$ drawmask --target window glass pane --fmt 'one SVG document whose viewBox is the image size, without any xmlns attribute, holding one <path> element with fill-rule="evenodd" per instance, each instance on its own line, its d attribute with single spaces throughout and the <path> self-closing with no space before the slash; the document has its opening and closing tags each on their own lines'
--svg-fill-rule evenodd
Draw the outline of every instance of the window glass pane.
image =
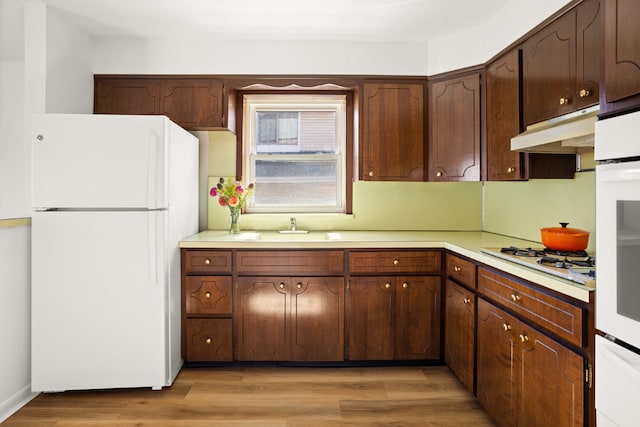
<svg viewBox="0 0 640 427">
<path fill-rule="evenodd" d="M 259 207 L 264 205 L 275 206 L 279 205 L 294 206 L 307 206 L 312 205 L 323 206 L 333 206 L 337 205 L 336 158 L 326 160 L 256 160 L 256 181 L 259 185 L 260 191 L 255 192 L 255 205 Z"/>
</svg>

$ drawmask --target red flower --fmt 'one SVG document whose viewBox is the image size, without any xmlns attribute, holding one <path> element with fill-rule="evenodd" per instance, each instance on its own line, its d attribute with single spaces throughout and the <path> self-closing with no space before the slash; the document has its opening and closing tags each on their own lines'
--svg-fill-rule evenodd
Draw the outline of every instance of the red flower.
<svg viewBox="0 0 640 427">
<path fill-rule="evenodd" d="M 220 206 L 225 207 L 227 204 L 226 200 L 221 197 L 218 200 Z"/>
</svg>

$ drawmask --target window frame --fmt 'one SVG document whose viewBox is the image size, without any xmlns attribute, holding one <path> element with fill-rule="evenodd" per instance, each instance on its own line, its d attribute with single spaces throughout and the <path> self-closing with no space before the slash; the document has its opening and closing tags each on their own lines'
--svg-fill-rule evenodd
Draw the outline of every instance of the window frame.
<svg viewBox="0 0 640 427">
<path fill-rule="evenodd" d="M 283 106 L 289 106 L 294 105 L 298 102 L 316 98 L 320 95 L 334 98 L 343 97 L 342 113 L 344 117 L 344 123 L 339 131 L 344 142 L 340 145 L 342 152 L 339 156 L 343 157 L 341 179 L 341 191 L 342 207 L 338 209 L 333 208 L 327 209 L 319 208 L 309 209 L 309 207 L 300 208 L 290 207 L 279 209 L 273 206 L 257 207 L 253 204 L 253 200 L 248 200 L 245 212 L 251 214 L 273 214 L 292 213 L 315 214 L 352 214 L 352 185 L 354 178 L 355 160 L 357 156 L 354 150 L 354 129 L 355 117 L 354 94 L 352 90 L 325 90 L 312 89 L 308 90 L 278 90 L 256 91 L 238 91 L 236 109 L 237 107 L 238 125 L 241 130 L 238 134 L 238 151 L 239 157 L 236 162 L 236 167 L 241 172 L 236 175 L 247 180 L 251 180 L 252 172 L 250 168 L 251 146 L 252 142 L 250 132 L 251 120 L 255 120 L 255 115 L 246 111 L 246 99 L 252 99 L 270 100 L 277 97 L 290 99 L 276 102 Z M 272 102 L 254 102 L 254 104 L 264 105 Z M 282 108 L 282 110 L 291 111 L 291 108 Z M 293 159 L 298 155 L 288 155 Z M 314 110 L 313 106 L 308 110 Z"/>
</svg>

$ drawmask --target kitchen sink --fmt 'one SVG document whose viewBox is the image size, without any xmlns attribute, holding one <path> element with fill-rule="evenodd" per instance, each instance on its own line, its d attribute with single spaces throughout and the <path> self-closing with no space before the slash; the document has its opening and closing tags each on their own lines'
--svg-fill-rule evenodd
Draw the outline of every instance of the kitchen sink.
<svg viewBox="0 0 640 427">
<path fill-rule="evenodd" d="M 340 233 L 334 232 L 312 231 L 306 232 L 291 232 L 287 233 L 275 232 L 260 232 L 257 240 L 268 241 L 310 241 L 341 240 Z"/>
</svg>

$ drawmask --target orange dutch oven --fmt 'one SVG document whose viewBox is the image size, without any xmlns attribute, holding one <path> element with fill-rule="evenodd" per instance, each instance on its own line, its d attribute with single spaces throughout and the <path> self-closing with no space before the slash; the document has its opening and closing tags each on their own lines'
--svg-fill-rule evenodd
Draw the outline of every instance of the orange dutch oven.
<svg viewBox="0 0 640 427">
<path fill-rule="evenodd" d="M 550 249 L 562 251 L 582 251 L 587 248 L 589 239 L 589 233 L 588 231 L 567 227 L 568 223 L 560 223 L 561 227 L 550 227 L 541 229 L 541 236 L 543 245 Z"/>
</svg>

